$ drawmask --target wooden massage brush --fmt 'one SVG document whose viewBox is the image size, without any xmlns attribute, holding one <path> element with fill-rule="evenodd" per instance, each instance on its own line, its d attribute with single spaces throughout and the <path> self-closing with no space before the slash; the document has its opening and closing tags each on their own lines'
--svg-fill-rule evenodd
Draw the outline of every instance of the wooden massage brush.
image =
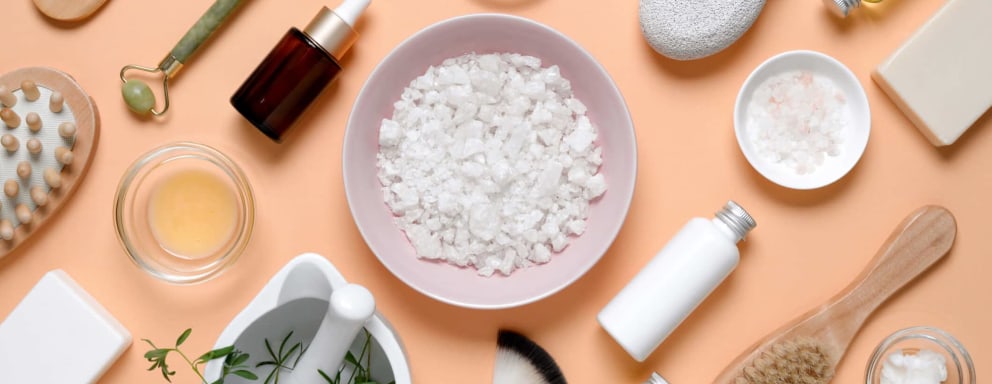
<svg viewBox="0 0 992 384">
<path fill-rule="evenodd" d="M 98 139 L 99 115 L 94 102 L 71 77 L 64 73 L 50 68 L 33 67 L 20 69 L 0 76 L 0 147 L 0 182 L 3 186 L 3 193 L 0 197 L 0 258 L 10 253 L 41 227 L 62 205 L 73 192 L 88 168 Z"/>
</svg>

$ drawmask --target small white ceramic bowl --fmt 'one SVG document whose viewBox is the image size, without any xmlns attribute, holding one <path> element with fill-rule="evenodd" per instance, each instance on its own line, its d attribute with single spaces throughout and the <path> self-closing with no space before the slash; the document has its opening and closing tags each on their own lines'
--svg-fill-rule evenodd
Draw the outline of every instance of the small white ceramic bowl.
<svg viewBox="0 0 992 384">
<path fill-rule="evenodd" d="M 343 146 L 343 176 L 348 202 L 357 227 L 375 255 L 399 279 L 425 295 L 453 305 L 483 309 L 507 308 L 531 303 L 561 290 L 579 278 L 594 265 L 609 248 L 624 222 L 632 197 L 636 175 L 636 144 L 632 121 L 621 94 L 603 67 L 588 53 L 566 36 L 546 26 L 524 18 L 500 14 L 476 14 L 448 19 L 423 29 L 396 47 L 374 70 L 358 96 L 348 123 Z M 588 108 L 588 116 L 600 132 L 597 141 L 603 151 L 603 164 L 600 170 L 608 185 L 607 193 L 590 205 L 586 233 L 572 240 L 564 251 L 554 254 L 547 264 L 516 270 L 509 276 L 480 277 L 475 270 L 419 259 L 384 202 L 377 174 L 378 133 L 382 119 L 392 116 L 394 103 L 411 81 L 444 60 L 473 52 L 478 53 L 509 52 L 531 55 L 542 59 L 542 65 L 559 65 L 562 76 L 571 81 L 574 93 Z"/>
<path fill-rule="evenodd" d="M 745 157 L 755 170 L 770 181 L 785 187 L 802 190 L 814 189 L 826 186 L 842 178 L 853 168 L 863 155 L 868 141 L 871 126 L 870 109 L 865 92 L 856 76 L 845 66 L 834 58 L 818 52 L 798 50 L 781 53 L 765 61 L 750 74 L 739 91 L 734 110 L 734 124 L 737 141 Z M 747 109 L 754 93 L 763 82 L 773 76 L 786 72 L 799 70 L 808 71 L 830 79 L 846 97 L 848 118 L 849 123 L 844 129 L 841 153 L 835 157 L 828 156 L 824 163 L 808 174 L 799 174 L 793 169 L 783 164 L 774 162 L 758 153 L 753 147 L 747 127 Z"/>
</svg>

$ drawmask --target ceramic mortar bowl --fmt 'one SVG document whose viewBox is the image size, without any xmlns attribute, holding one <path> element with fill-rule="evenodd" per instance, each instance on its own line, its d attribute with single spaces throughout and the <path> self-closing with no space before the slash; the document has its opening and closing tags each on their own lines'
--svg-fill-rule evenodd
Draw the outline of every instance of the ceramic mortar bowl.
<svg viewBox="0 0 992 384">
<path fill-rule="evenodd" d="M 961 343 L 947 332 L 937 328 L 921 326 L 902 329 L 892 334 L 883 340 L 876 348 L 867 366 L 865 384 L 877 384 L 881 383 L 882 372 L 887 359 L 894 354 L 915 354 L 922 350 L 930 350 L 944 357 L 947 373 L 945 384 L 976 384 L 976 375 L 974 366 L 971 356 Z"/>
<path fill-rule="evenodd" d="M 490 309 L 513 307 L 537 301 L 563 289 L 586 273 L 609 248 L 625 219 L 632 197 L 636 175 L 636 144 L 632 121 L 622 96 L 604 68 L 587 52 L 566 36 L 546 26 L 524 18 L 499 14 L 478 14 L 452 18 L 427 27 L 400 44 L 374 70 L 358 97 L 348 123 L 343 150 L 343 173 L 348 202 L 357 227 L 374 254 L 396 277 L 423 294 L 449 304 L 471 308 Z M 381 121 L 392 116 L 394 104 L 411 81 L 426 72 L 429 66 L 441 64 L 443 60 L 474 52 L 478 54 L 495 53 L 517 53 L 542 58 L 542 66 L 558 65 L 563 77 L 570 80 L 574 95 L 588 107 L 587 115 L 598 130 L 597 144 L 602 148 L 604 162 L 600 169 L 608 185 L 606 193 L 590 205 L 585 234 L 571 238 L 569 246 L 560 253 L 553 254 L 550 263 L 516 270 L 509 276 L 480 277 L 473 269 L 419 259 L 385 203 L 377 173 L 378 134 Z"/>
<path fill-rule="evenodd" d="M 231 375 L 225 379 L 225 384 L 258 384 L 269 374 L 270 368 L 255 368 L 257 363 L 271 359 L 265 345 L 266 339 L 275 349 L 286 336 L 292 332 L 287 347 L 299 342 L 307 348 L 317 332 L 328 308 L 328 299 L 333 290 L 349 284 L 327 259 L 317 254 L 309 253 L 295 257 L 269 281 L 247 307 L 232 320 L 215 343 L 214 349 L 234 345 L 236 349 L 250 355 L 246 364 L 261 380 L 254 381 Z M 404 348 L 398 336 L 382 314 L 376 312 L 364 327 L 371 335 L 371 377 L 380 383 L 410 384 L 412 379 Z M 222 363 L 220 359 L 209 362 L 203 375 L 212 383 L 220 377 Z M 359 356 L 365 344 L 364 334 L 360 333 L 353 343 L 350 350 L 355 357 Z M 311 379 L 295 383 L 325 383 L 315 371 Z"/>
</svg>

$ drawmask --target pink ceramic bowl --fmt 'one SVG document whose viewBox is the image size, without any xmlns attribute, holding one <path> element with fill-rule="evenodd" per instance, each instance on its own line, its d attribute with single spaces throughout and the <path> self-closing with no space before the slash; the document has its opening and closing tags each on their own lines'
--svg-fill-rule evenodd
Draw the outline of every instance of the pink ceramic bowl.
<svg viewBox="0 0 992 384">
<path fill-rule="evenodd" d="M 479 14 L 452 18 L 425 28 L 399 45 L 375 69 L 359 94 L 349 120 L 343 147 L 343 175 L 348 202 L 358 228 L 372 251 L 395 276 L 413 288 L 428 296 L 453 305 L 483 309 L 507 308 L 531 303 L 561 290 L 579 278 L 595 264 L 609 248 L 624 222 L 632 198 L 636 174 L 636 140 L 632 122 L 621 94 L 602 66 L 575 42 L 551 28 L 524 18 L 498 14 Z M 588 108 L 588 115 L 598 129 L 604 160 L 601 170 L 609 184 L 607 192 L 590 206 L 587 232 L 573 240 L 564 251 L 553 255 L 550 263 L 516 270 L 509 276 L 480 277 L 473 269 L 419 259 L 384 202 L 377 174 L 378 133 L 381 120 L 392 115 L 394 103 L 411 80 L 424 73 L 430 65 L 439 65 L 444 59 L 470 53 L 512 52 L 540 57 L 544 66 L 556 64 L 564 77 L 570 80 L 575 94 Z"/>
</svg>

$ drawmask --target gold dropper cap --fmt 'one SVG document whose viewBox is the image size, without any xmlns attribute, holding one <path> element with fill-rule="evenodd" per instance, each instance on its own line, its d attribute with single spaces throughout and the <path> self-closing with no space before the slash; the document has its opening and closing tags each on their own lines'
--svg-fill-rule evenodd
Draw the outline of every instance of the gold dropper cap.
<svg viewBox="0 0 992 384">
<path fill-rule="evenodd" d="M 336 60 L 340 61 L 344 55 L 350 48 L 358 38 L 358 33 L 341 17 L 333 11 L 325 6 L 321 10 L 310 22 L 305 28 L 303 32 L 318 44 Z"/>
</svg>

